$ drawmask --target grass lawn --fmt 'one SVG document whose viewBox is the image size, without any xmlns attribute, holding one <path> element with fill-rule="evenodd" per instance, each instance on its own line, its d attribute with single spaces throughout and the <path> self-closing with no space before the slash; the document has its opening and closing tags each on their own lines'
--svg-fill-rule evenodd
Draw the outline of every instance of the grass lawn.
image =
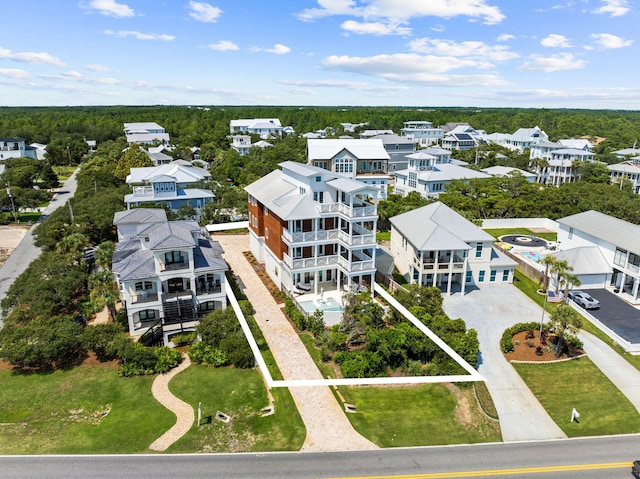
<svg viewBox="0 0 640 479">
<path fill-rule="evenodd" d="M 512 364 L 557 425 L 570 437 L 636 433 L 640 432 L 640 416 L 635 408 L 599 369 L 587 358 L 549 364 Z M 580 413 L 579 423 L 570 422 L 572 407 Z"/>
<path fill-rule="evenodd" d="M 64 180 L 68 179 L 78 166 L 53 166 L 53 169 L 60 181 L 64 181 Z"/>
<path fill-rule="evenodd" d="M 390 231 L 386 232 L 377 232 L 376 235 L 376 241 L 390 241 Z"/>
<path fill-rule="evenodd" d="M 272 393 L 274 399 L 275 411 L 273 415 L 262 417 L 261 410 L 269 405 L 267 391 L 259 371 L 255 369 L 247 370 L 231 368 L 212 368 L 194 364 L 175 377 L 170 384 L 170 389 L 174 394 L 192 405 L 197 414 L 198 402 L 202 403 L 202 420 L 199 429 L 195 423 L 190 432 L 168 449 L 169 453 L 212 452 L 251 452 L 299 450 L 304 442 L 306 431 L 289 391 L 283 388 L 273 388 Z M 232 417 L 228 424 L 214 419 L 218 410 Z"/>
<path fill-rule="evenodd" d="M 347 414 L 348 419 L 359 433 L 381 447 L 398 447 L 472 443 L 502 441 L 498 423 L 487 419 L 480 411 L 474 396 L 473 388 L 469 385 L 462 386 L 439 384 L 425 384 L 425 385 L 394 387 L 340 387 L 340 391 L 348 403 L 356 405 L 358 411 L 354 414 Z"/>
<path fill-rule="evenodd" d="M 175 416 L 159 404 L 151 395 L 152 376 L 129 378 L 120 378 L 115 369 L 92 366 L 81 366 L 68 371 L 37 374 L 13 374 L 7 371 L 0 372 L 0 454 L 72 454 L 141 453 L 150 452 L 147 447 L 174 424 Z"/>
<path fill-rule="evenodd" d="M 557 237 L 557 232 L 533 232 L 526 228 L 501 228 L 499 229 L 484 229 L 487 233 L 493 236 L 497 239 L 501 236 L 509 234 L 514 234 L 530 236 L 536 236 L 544 239 L 548 241 L 556 241 Z"/>
</svg>

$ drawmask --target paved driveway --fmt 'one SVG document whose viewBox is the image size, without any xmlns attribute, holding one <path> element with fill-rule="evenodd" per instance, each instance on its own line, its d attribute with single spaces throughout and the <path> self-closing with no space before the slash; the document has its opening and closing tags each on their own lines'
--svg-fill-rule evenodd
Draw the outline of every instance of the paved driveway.
<svg viewBox="0 0 640 479">
<path fill-rule="evenodd" d="M 549 416 L 509 362 L 505 359 L 500 349 L 500 339 L 504 330 L 514 324 L 521 322 L 541 321 L 542 309 L 514 286 L 506 284 L 495 284 L 471 291 L 463 296 L 458 293 L 444 298 L 444 311 L 452 318 L 463 318 L 469 328 L 477 329 L 481 352 L 478 371 L 486 378 L 488 387 L 499 415 L 503 439 L 505 442 L 563 438 L 567 437 Z"/>
<path fill-rule="evenodd" d="M 611 292 L 605 289 L 590 289 L 585 291 L 600 301 L 600 309 L 590 309 L 588 312 L 607 327 L 612 330 L 623 339 L 631 343 L 640 343 L 640 311 L 621 299 Z"/>
</svg>

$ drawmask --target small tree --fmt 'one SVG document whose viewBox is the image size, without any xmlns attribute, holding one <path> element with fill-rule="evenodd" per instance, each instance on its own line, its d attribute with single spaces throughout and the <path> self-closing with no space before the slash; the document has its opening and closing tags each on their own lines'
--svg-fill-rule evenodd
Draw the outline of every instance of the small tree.
<svg viewBox="0 0 640 479">
<path fill-rule="evenodd" d="M 556 358 L 561 355 L 564 344 L 564 336 L 568 329 L 577 332 L 582 326 L 582 318 L 578 312 L 569 306 L 561 305 L 551 314 L 550 322 L 553 326 L 558 337 L 558 341 L 556 347 Z"/>
<path fill-rule="evenodd" d="M 549 283 L 549 277 L 550 269 L 556 263 L 556 258 L 552 255 L 547 255 L 542 259 L 542 263 L 545 267 L 543 286 L 542 290 L 546 294 L 548 289 Z"/>
<path fill-rule="evenodd" d="M 553 263 L 550 271 L 555 277 L 555 292 L 556 296 L 558 295 L 562 278 L 569 272 L 573 271 L 573 267 L 569 265 L 566 260 L 560 260 L 556 259 Z"/>
</svg>

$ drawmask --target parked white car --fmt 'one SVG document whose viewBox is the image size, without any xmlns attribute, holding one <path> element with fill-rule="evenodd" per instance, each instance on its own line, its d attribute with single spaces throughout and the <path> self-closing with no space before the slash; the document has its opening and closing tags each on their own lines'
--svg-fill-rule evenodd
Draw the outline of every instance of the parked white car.
<svg viewBox="0 0 640 479">
<path fill-rule="evenodd" d="M 580 306 L 585 309 L 596 309 L 600 307 L 599 301 L 591 296 L 587 293 L 583 291 L 578 290 L 570 291 L 568 295 L 570 299 Z"/>
</svg>

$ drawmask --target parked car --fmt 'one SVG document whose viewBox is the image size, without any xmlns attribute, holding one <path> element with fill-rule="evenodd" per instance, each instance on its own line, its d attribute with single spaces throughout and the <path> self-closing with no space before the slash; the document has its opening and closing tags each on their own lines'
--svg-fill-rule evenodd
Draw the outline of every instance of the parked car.
<svg viewBox="0 0 640 479">
<path fill-rule="evenodd" d="M 599 301 L 591 296 L 587 293 L 579 290 L 569 291 L 569 298 L 584 309 L 596 309 L 600 307 Z"/>
</svg>

